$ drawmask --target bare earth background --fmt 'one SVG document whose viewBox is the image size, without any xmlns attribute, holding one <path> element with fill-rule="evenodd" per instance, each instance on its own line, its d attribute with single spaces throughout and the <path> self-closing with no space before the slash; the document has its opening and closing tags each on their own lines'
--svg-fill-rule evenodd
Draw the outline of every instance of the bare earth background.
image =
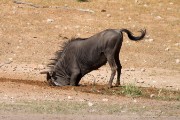
<svg viewBox="0 0 180 120">
<path fill-rule="evenodd" d="M 49 63 L 49 59 L 53 58 L 55 51 L 59 50 L 64 41 L 73 37 L 88 37 L 96 33 L 109 28 L 117 29 L 126 28 L 130 30 L 136 35 L 139 35 L 138 30 L 146 28 L 147 32 L 145 39 L 139 42 L 130 41 L 125 34 L 121 51 L 120 58 L 123 68 L 121 80 L 121 84 L 124 85 L 128 83 L 132 83 L 138 86 L 149 87 L 154 87 L 179 91 L 180 87 L 180 29 L 179 25 L 180 21 L 180 1 L 178 0 L 98 0 L 90 0 L 90 2 L 78 2 L 75 0 L 1 0 L 0 3 L 0 119 L 10 120 L 11 119 L 55 119 L 121 119 L 179 119 L 180 117 L 180 101 L 164 101 L 139 98 L 135 99 L 126 97 L 100 95 L 78 92 L 72 89 L 57 89 L 50 87 L 44 83 L 45 79 L 44 75 L 39 74 L 40 71 L 47 69 L 46 65 Z M 98 70 L 94 71 L 83 78 L 81 84 L 87 83 L 91 84 L 93 83 L 106 85 L 110 76 L 110 69 L 108 64 Z M 29 81 L 35 81 L 34 84 L 29 84 Z"/>
</svg>

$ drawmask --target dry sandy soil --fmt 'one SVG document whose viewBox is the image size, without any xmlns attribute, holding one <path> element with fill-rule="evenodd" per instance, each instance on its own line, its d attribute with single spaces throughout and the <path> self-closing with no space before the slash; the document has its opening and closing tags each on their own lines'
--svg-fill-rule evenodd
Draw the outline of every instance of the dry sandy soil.
<svg viewBox="0 0 180 120">
<path fill-rule="evenodd" d="M 33 119 L 86 119 L 161 119 L 180 119 L 180 101 L 166 101 L 141 98 L 135 98 L 112 95 L 102 95 L 87 93 L 76 91 L 74 87 L 66 89 L 49 87 L 45 82 L 45 76 L 38 73 L 47 69 L 46 65 L 50 62 L 49 59 L 53 58 L 55 51 L 59 50 L 64 41 L 73 37 L 88 37 L 105 29 L 111 28 L 115 29 L 126 28 L 130 30 L 136 35 L 139 35 L 138 30 L 146 28 L 147 34 L 144 40 L 137 42 L 130 41 L 125 34 L 123 45 L 121 51 L 120 58 L 123 68 L 121 80 L 121 84 L 124 85 L 128 83 L 132 83 L 138 86 L 149 87 L 154 87 L 179 91 L 180 87 L 180 29 L 179 25 L 180 21 L 180 0 L 120 0 L 91 0 L 88 2 L 78 2 L 75 0 L 1 0 L 0 3 L 0 119 L 6 120 Z M 88 88 L 93 89 L 92 83 L 107 85 L 110 74 L 110 69 L 108 64 L 98 70 L 94 71 L 83 78 L 81 84 L 83 85 L 88 83 Z"/>
</svg>

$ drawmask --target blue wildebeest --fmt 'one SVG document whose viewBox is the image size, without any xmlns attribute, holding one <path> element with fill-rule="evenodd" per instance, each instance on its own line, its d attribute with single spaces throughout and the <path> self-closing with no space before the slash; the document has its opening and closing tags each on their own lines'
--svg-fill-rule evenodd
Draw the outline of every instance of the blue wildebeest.
<svg viewBox="0 0 180 120">
<path fill-rule="evenodd" d="M 128 30 L 126 29 L 107 29 L 88 38 L 79 38 L 73 39 L 65 43 L 64 47 L 60 50 L 56 52 L 56 56 L 54 60 L 51 64 L 53 66 L 49 72 L 41 72 L 47 74 L 47 81 L 48 81 L 50 85 L 57 86 L 67 86 L 65 85 L 77 86 L 79 83 L 82 77 L 93 70 L 97 69 L 108 62 L 111 68 L 111 74 L 109 82 L 108 87 L 112 87 L 112 83 L 117 70 L 117 80 L 115 85 L 118 86 L 120 85 L 120 76 L 122 67 L 119 58 L 119 53 L 122 45 L 123 39 L 123 32 L 124 32 L 128 35 L 129 39 L 136 41 L 143 39 L 146 33 L 146 30 L 141 30 L 141 35 L 136 37 Z"/>
</svg>

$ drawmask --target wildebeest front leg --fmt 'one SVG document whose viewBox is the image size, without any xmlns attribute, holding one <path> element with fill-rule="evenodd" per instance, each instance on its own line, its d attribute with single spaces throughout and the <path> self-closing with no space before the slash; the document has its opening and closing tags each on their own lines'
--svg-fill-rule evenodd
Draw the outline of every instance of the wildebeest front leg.
<svg viewBox="0 0 180 120">
<path fill-rule="evenodd" d="M 110 57 L 112 58 L 108 58 L 108 62 L 111 68 L 111 74 L 108 86 L 110 89 L 112 87 L 112 83 L 115 75 L 116 73 L 117 68 L 116 63 L 114 57 Z"/>
<path fill-rule="evenodd" d="M 72 73 L 70 80 L 70 85 L 73 86 L 77 86 L 80 80 L 79 81 L 78 77 L 80 73 L 81 72 L 76 71 Z"/>
</svg>

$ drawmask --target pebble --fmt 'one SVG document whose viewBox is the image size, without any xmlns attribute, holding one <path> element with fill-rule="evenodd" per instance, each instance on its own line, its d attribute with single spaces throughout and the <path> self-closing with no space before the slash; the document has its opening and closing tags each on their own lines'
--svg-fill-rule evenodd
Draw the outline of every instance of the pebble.
<svg viewBox="0 0 180 120">
<path fill-rule="evenodd" d="M 138 80 L 137 83 L 144 83 L 146 81 L 142 80 Z"/>
<path fill-rule="evenodd" d="M 93 103 L 89 102 L 88 101 L 88 106 L 91 107 L 93 106 Z"/>
<path fill-rule="evenodd" d="M 138 3 L 138 0 L 135 0 L 135 3 Z"/>
<path fill-rule="evenodd" d="M 110 17 L 111 17 L 111 14 L 108 14 L 105 16 Z"/>
<path fill-rule="evenodd" d="M 121 11 L 125 10 L 123 9 L 125 8 L 120 8 Z"/>
<path fill-rule="evenodd" d="M 148 5 L 146 4 L 144 4 L 144 7 L 148 7 Z"/>
<path fill-rule="evenodd" d="M 131 68 L 130 71 L 135 71 L 135 68 Z"/>
<path fill-rule="evenodd" d="M 154 83 L 156 83 L 156 81 L 151 81 Z"/>
<path fill-rule="evenodd" d="M 176 43 L 175 46 L 180 46 L 180 43 Z"/>
<path fill-rule="evenodd" d="M 145 72 L 146 70 L 147 69 L 143 68 L 142 67 L 141 72 Z"/>
<path fill-rule="evenodd" d="M 155 40 L 153 39 L 148 39 L 145 41 L 149 42 L 153 42 Z"/>
<path fill-rule="evenodd" d="M 179 64 L 180 62 L 180 60 L 178 59 L 176 59 L 176 64 Z"/>
<path fill-rule="evenodd" d="M 151 98 L 155 97 L 155 94 L 151 94 L 150 97 Z"/>
<path fill-rule="evenodd" d="M 49 23 L 54 22 L 54 20 L 52 19 L 47 19 L 48 24 Z"/>
<path fill-rule="evenodd" d="M 171 2 L 168 4 L 172 5 L 175 3 Z"/>
<path fill-rule="evenodd" d="M 93 12 L 95 11 L 88 9 L 76 9 L 83 12 L 95 13 Z"/>
<path fill-rule="evenodd" d="M 11 61 L 14 59 L 12 58 L 7 58 Z"/>
<path fill-rule="evenodd" d="M 70 96 L 68 96 L 68 100 L 72 100 L 72 97 Z"/>
<path fill-rule="evenodd" d="M 159 20 L 163 18 L 161 16 L 157 16 L 156 15 L 155 19 Z"/>
<path fill-rule="evenodd" d="M 108 100 L 109 99 L 106 98 L 102 99 L 102 101 L 107 102 Z"/>
<path fill-rule="evenodd" d="M 38 65 L 38 68 L 41 69 L 45 69 L 45 66 L 43 65 Z"/>
<path fill-rule="evenodd" d="M 106 10 L 104 9 L 102 9 L 101 12 L 106 12 Z"/>
<path fill-rule="evenodd" d="M 68 5 L 66 4 L 63 6 L 68 7 Z"/>
<path fill-rule="evenodd" d="M 137 103 L 137 100 L 135 99 L 132 101 L 135 103 Z"/>
<path fill-rule="evenodd" d="M 76 25 L 75 28 L 78 29 L 81 27 L 78 25 Z"/>
<path fill-rule="evenodd" d="M 168 46 L 165 50 L 165 51 L 169 51 L 170 49 Z"/>
<path fill-rule="evenodd" d="M 126 111 L 121 111 L 121 113 L 124 113 L 128 111 Z"/>
</svg>

